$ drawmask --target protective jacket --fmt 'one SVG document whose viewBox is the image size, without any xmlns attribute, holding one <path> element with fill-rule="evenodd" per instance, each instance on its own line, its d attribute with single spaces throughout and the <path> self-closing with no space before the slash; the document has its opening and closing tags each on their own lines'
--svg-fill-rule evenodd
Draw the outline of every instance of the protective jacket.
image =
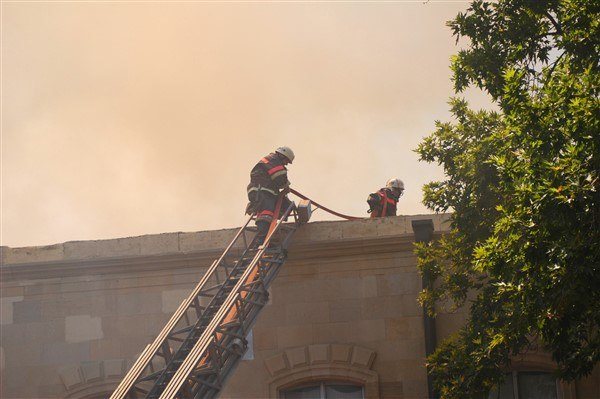
<svg viewBox="0 0 600 399">
<path fill-rule="evenodd" d="M 271 153 L 260 160 L 251 171 L 250 178 L 250 183 L 247 188 L 249 196 L 251 192 L 262 190 L 270 193 L 274 195 L 278 194 L 280 190 L 289 185 L 289 182 L 287 176 L 287 170 L 283 164 L 282 158 L 279 154 Z"/>
<path fill-rule="evenodd" d="M 250 182 L 247 188 L 249 203 L 246 211 L 248 214 L 253 213 L 257 213 L 257 222 L 263 221 L 268 223 L 273 219 L 276 197 L 282 189 L 286 188 L 290 184 L 287 177 L 287 170 L 284 166 L 282 156 L 276 153 L 271 153 L 260 160 L 251 171 L 250 176 Z M 285 209 L 289 204 L 289 200 L 286 198 L 283 205 Z"/>
<path fill-rule="evenodd" d="M 397 204 L 399 197 L 394 194 L 393 190 L 386 188 L 382 188 L 375 193 L 370 194 L 367 200 L 370 208 L 369 210 L 372 218 L 377 217 L 392 216 L 396 215 L 397 208 Z"/>
</svg>

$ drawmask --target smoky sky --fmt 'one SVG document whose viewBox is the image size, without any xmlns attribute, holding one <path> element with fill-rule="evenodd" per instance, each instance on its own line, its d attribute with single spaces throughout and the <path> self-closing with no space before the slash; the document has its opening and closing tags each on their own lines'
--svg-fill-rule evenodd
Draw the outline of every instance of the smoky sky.
<svg viewBox="0 0 600 399">
<path fill-rule="evenodd" d="M 2 245 L 23 246 L 178 231 L 194 231 L 232 227 L 242 224 L 249 171 L 258 159 L 280 145 L 291 146 L 297 159 L 288 169 L 292 187 L 341 212 L 366 217 L 366 197 L 393 176 L 405 180 L 406 192 L 399 205 L 400 214 L 430 213 L 421 203 L 423 183 L 444 177 L 441 167 L 418 162 L 414 149 L 434 128 L 434 120 L 449 120 L 447 100 L 453 94 L 448 60 L 458 49 L 445 22 L 469 5 L 462 2 L 336 3 L 71 3 L 2 3 Z M 467 93 L 474 105 L 488 106 L 482 93 Z M 335 218 L 318 212 L 316 220 Z"/>
</svg>

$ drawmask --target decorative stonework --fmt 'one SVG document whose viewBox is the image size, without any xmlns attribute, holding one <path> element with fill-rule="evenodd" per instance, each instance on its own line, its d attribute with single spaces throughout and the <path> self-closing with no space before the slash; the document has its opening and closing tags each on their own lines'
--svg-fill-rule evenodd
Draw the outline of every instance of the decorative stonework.
<svg viewBox="0 0 600 399">
<path fill-rule="evenodd" d="M 309 351 L 309 357 L 312 364 L 328 363 L 329 361 L 330 345 L 323 344 L 321 345 L 311 345 L 308 347 Z"/>
<path fill-rule="evenodd" d="M 335 363 L 345 363 L 350 361 L 351 346 L 347 345 L 333 344 L 332 343 L 331 348 L 332 357 L 331 355 L 331 361 Z"/>
<path fill-rule="evenodd" d="M 309 360 L 308 354 L 307 347 L 299 347 L 297 348 L 289 349 L 285 351 L 288 360 L 288 364 L 289 364 L 291 368 L 299 367 L 307 365 Z"/>
<path fill-rule="evenodd" d="M 280 391 L 298 384 L 314 381 L 333 380 L 353 382 L 364 386 L 365 392 L 365 399 L 372 399 L 379 398 L 378 374 L 371 369 L 376 356 L 374 351 L 360 346 L 337 344 L 319 344 L 287 349 L 266 359 L 265 366 L 272 378 L 269 382 L 269 398 L 277 399 Z"/>
<path fill-rule="evenodd" d="M 65 390 L 65 398 L 87 399 L 90 398 L 103 397 L 102 395 L 113 390 L 125 374 L 128 362 L 124 359 L 112 359 L 101 361 L 84 362 L 77 366 L 67 367 L 58 371 Z"/>
</svg>

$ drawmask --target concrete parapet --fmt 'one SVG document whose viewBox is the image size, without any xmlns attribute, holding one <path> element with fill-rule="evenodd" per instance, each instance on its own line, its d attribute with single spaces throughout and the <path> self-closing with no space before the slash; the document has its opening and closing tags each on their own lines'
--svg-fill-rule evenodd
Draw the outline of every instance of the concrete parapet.
<svg viewBox="0 0 600 399">
<path fill-rule="evenodd" d="M 73 241 L 53 245 L 15 248 L 2 247 L 2 265 L 26 264 L 47 262 L 88 260 L 97 259 L 197 252 L 224 248 L 233 237 L 238 229 L 223 229 L 222 230 L 191 232 L 180 232 L 103 240 Z M 391 236 L 412 235 L 410 222 L 417 219 L 428 218 L 432 219 L 436 231 L 444 231 L 448 229 L 448 214 L 416 215 L 346 221 L 329 221 L 309 223 L 297 231 L 294 240 L 294 246 L 300 247 L 310 243 L 363 239 Z"/>
</svg>

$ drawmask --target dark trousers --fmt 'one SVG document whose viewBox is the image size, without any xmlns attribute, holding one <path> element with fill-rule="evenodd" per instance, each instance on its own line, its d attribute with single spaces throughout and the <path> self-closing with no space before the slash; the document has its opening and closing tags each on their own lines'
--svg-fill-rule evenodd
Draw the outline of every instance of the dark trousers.
<svg viewBox="0 0 600 399">
<path fill-rule="evenodd" d="M 279 215 L 274 215 L 277 201 L 277 196 L 274 195 L 266 191 L 260 191 L 254 198 L 250 198 L 252 205 L 256 212 L 256 216 L 257 236 L 256 240 L 259 246 L 263 243 L 268 233 L 269 227 L 275 217 L 279 218 L 283 212 L 285 212 L 292 202 L 286 197 L 283 199 Z"/>
</svg>

